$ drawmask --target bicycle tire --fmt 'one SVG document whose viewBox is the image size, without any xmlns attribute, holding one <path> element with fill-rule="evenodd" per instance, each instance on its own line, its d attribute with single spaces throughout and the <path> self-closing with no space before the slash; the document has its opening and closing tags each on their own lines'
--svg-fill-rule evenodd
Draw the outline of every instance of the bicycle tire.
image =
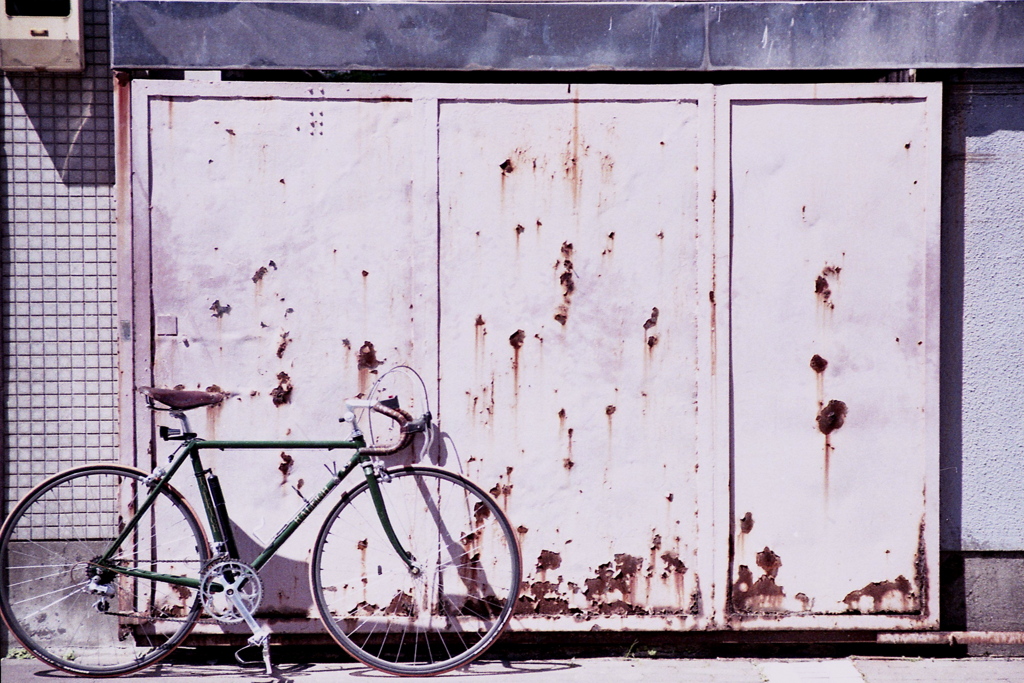
<svg viewBox="0 0 1024 683">
<path fill-rule="evenodd" d="M 167 656 L 191 631 L 202 610 L 198 592 L 188 587 L 101 571 L 93 562 L 116 539 L 129 515 L 149 493 L 142 470 L 115 465 L 92 465 L 69 469 L 39 484 L 18 503 L 0 530 L 0 613 L 14 636 L 34 656 L 55 668 L 85 676 L 111 676 L 137 671 Z M 166 485 L 134 531 L 111 559 L 116 564 L 198 579 L 201 569 L 210 557 L 206 535 L 190 506 L 177 491 Z M 86 589 L 93 576 L 112 590 L 106 611 L 95 605 L 103 597 Z"/>
<path fill-rule="evenodd" d="M 348 492 L 327 516 L 317 538 L 311 565 L 312 591 L 325 627 L 343 649 L 367 666 L 397 675 L 435 675 L 465 665 L 481 655 L 500 636 L 511 618 L 521 583 L 522 566 L 518 541 L 503 511 L 487 493 L 459 475 L 436 468 L 413 466 L 389 469 L 379 483 L 388 514 L 397 535 L 415 559 L 420 572 L 415 576 L 395 552 L 383 529 L 365 481 Z"/>
</svg>

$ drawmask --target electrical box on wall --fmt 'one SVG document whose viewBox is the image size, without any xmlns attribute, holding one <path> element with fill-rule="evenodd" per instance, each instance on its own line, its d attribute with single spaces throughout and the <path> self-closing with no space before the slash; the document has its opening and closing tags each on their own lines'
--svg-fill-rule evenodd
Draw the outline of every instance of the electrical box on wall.
<svg viewBox="0 0 1024 683">
<path fill-rule="evenodd" d="M 82 37 L 82 0 L 0 0 L 4 6 L 4 12 L 0 13 L 0 68 L 4 71 L 47 71 L 70 72 L 84 70 L 84 49 Z"/>
</svg>

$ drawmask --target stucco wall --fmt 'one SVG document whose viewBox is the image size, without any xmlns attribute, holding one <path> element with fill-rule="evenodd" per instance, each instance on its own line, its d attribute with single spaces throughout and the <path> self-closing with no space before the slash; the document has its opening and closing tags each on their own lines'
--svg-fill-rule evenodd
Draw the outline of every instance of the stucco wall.
<svg viewBox="0 0 1024 683">
<path fill-rule="evenodd" d="M 1024 486 L 1020 486 L 1024 462 L 1024 423 L 1015 410 L 1024 400 L 1024 244 L 1024 194 L 1020 184 L 1024 174 L 1024 85 L 1018 77 L 1015 82 L 1003 76 L 1002 83 L 958 84 L 948 91 L 945 200 L 944 289 L 944 439 L 943 547 L 948 550 L 991 551 L 1024 551 Z"/>
</svg>

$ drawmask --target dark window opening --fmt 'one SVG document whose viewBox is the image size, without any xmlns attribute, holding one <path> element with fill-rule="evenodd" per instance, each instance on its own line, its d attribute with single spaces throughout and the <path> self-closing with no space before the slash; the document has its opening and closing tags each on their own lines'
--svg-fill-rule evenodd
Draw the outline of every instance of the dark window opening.
<svg viewBox="0 0 1024 683">
<path fill-rule="evenodd" d="M 70 15 L 71 9 L 71 0 L 5 0 L 5 8 L 8 16 L 34 16 L 65 17 Z"/>
</svg>

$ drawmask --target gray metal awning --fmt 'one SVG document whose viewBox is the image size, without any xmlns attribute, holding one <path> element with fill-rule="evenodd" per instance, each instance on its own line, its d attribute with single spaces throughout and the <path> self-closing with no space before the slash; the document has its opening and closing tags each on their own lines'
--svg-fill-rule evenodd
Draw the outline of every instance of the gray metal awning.
<svg viewBox="0 0 1024 683">
<path fill-rule="evenodd" d="M 381 4 L 322 1 L 249 2 L 160 0 L 111 0 L 112 64 L 114 68 L 385 70 L 509 70 L 532 71 L 579 70 L 746 70 L 1024 67 L 1024 1 L 826 2 L 653 2 L 577 3 L 401 2 Z"/>
</svg>

